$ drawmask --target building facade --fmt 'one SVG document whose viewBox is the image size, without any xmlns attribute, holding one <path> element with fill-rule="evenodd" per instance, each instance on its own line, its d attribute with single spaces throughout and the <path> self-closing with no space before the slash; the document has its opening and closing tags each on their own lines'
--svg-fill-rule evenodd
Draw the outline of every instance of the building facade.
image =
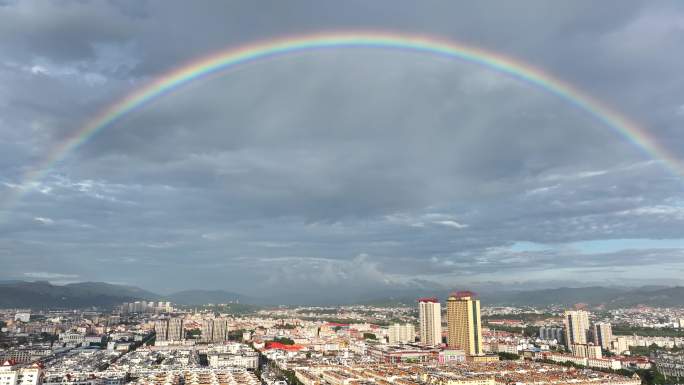
<svg viewBox="0 0 684 385">
<path fill-rule="evenodd" d="M 441 306 L 437 298 L 422 298 L 418 300 L 419 306 L 420 332 L 420 342 L 424 345 L 431 346 L 435 346 L 442 343 L 442 333 L 441 310 Z"/>
<path fill-rule="evenodd" d="M 184 340 L 185 336 L 184 323 L 183 319 L 179 318 L 172 318 L 168 320 L 168 331 L 167 340 L 172 341 L 179 341 Z"/>
<path fill-rule="evenodd" d="M 542 326 L 539 330 L 539 338 L 546 341 L 550 341 L 555 340 L 557 343 L 562 344 L 564 343 L 564 337 L 565 333 L 563 327 L 546 326 Z"/>
<path fill-rule="evenodd" d="M 611 347 L 611 343 L 613 338 L 612 331 L 612 327 L 610 323 L 597 323 L 593 325 L 593 332 L 594 344 L 600 347 L 605 350 L 609 350 Z"/>
<path fill-rule="evenodd" d="M 388 331 L 388 342 L 391 344 L 403 344 L 415 341 L 415 329 L 414 325 L 408 323 L 406 324 L 394 324 L 389 326 Z"/>
<path fill-rule="evenodd" d="M 480 305 L 480 301 L 474 297 L 474 293 L 466 291 L 452 294 L 448 299 L 447 304 L 448 344 L 450 348 L 459 348 L 464 350 L 467 355 L 474 356 L 483 354 L 481 330 Z"/>
<path fill-rule="evenodd" d="M 168 330 L 169 320 L 167 319 L 161 319 L 163 320 L 159 320 L 155 321 L 155 327 L 154 327 L 156 335 L 156 341 L 167 341 L 168 339 Z"/>
<path fill-rule="evenodd" d="M 589 325 L 588 312 L 581 310 L 569 310 L 564 312 L 565 339 L 566 345 L 570 346 L 574 344 L 587 344 L 587 334 L 589 330 Z"/>
</svg>

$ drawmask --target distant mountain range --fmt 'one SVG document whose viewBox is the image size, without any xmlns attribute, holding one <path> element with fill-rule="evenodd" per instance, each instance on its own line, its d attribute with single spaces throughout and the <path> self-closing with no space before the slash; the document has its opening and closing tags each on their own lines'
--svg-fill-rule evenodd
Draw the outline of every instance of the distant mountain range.
<svg viewBox="0 0 684 385">
<path fill-rule="evenodd" d="M 75 308 L 95 306 L 110 307 L 123 302 L 143 298 L 158 298 L 156 294 L 134 287 L 96 282 L 87 282 L 62 285 L 54 285 L 44 281 L 27 282 L 23 281 L 5 281 L 0 284 L 0 307 L 7 308 L 20 308 L 24 307 L 39 308 Z"/>
<path fill-rule="evenodd" d="M 187 305 L 196 305 L 212 303 L 212 304 L 231 303 L 237 302 L 242 303 L 256 304 L 262 302 L 258 299 L 245 296 L 241 294 L 231 292 L 222 290 L 187 290 L 174 293 L 167 296 L 168 300 L 176 304 Z"/>
<path fill-rule="evenodd" d="M 539 306 L 555 304 L 560 305 L 571 305 L 579 303 L 585 303 L 592 306 L 604 306 L 608 308 L 625 307 L 640 305 L 667 307 L 673 307 L 684 306 L 684 287 L 658 287 L 650 286 L 635 288 L 625 288 L 603 287 L 567 288 L 548 289 L 529 291 L 505 292 L 486 294 L 481 295 L 481 301 L 496 304 L 507 304 L 521 306 L 527 305 L 534 306 Z"/>
<path fill-rule="evenodd" d="M 125 302 L 140 300 L 165 300 L 182 305 L 198 305 L 210 303 L 228 303 L 237 301 L 242 304 L 273 305 L 280 303 L 287 304 L 286 300 L 252 297 L 224 290 L 186 290 L 167 295 L 161 295 L 132 286 L 118 285 L 99 282 L 89 282 L 55 285 L 45 281 L 0 281 L 0 308 L 55 308 L 112 307 Z M 585 303 L 591 306 L 604 306 L 609 308 L 633 306 L 640 304 L 665 307 L 684 307 L 684 287 L 671 287 L 647 286 L 636 288 L 596 287 L 543 289 L 524 291 L 501 291 L 479 293 L 483 306 L 492 305 L 535 306 L 558 305 L 569 306 L 579 303 Z M 426 294 L 417 292 L 416 295 L 403 295 L 399 298 L 378 298 L 364 303 L 387 306 L 395 304 L 413 304 L 417 298 Z M 449 293 L 434 293 L 444 302 Z M 336 303 L 352 303 L 341 298 Z"/>
<path fill-rule="evenodd" d="M 178 292 L 165 296 L 131 286 L 120 285 L 98 282 L 87 282 L 62 285 L 54 285 L 45 281 L 30 281 L 0 281 L 0 308 L 78 308 L 98 306 L 108 308 L 119 305 L 124 302 L 140 300 L 148 300 L 155 301 L 164 300 L 183 305 L 196 305 L 210 303 L 228 303 L 237 301 L 243 303 L 255 303 L 254 299 L 235 293 L 219 290 L 191 290 Z"/>
<path fill-rule="evenodd" d="M 609 308 L 628 307 L 640 305 L 645 305 L 663 307 L 684 307 L 684 287 L 646 286 L 634 288 L 624 287 L 610 287 L 594 286 L 573 288 L 567 287 L 548 289 L 496 291 L 485 291 L 478 293 L 483 306 L 491 305 L 530 306 L 546 306 L 550 305 L 569 306 L 576 304 L 583 303 L 593 307 L 602 306 Z M 417 296 L 409 297 L 402 296 L 389 298 L 379 298 L 365 302 L 365 304 L 383 306 L 415 303 Z M 450 293 L 444 292 L 427 294 L 429 296 L 435 295 L 444 303 Z"/>
</svg>

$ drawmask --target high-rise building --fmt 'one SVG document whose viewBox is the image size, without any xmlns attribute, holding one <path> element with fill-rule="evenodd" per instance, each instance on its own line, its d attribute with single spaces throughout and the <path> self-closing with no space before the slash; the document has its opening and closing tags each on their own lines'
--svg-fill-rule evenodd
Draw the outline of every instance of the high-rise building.
<svg viewBox="0 0 684 385">
<path fill-rule="evenodd" d="M 448 297 L 447 305 L 448 343 L 450 348 L 459 348 L 464 350 L 467 356 L 475 356 L 483 354 L 481 330 L 480 305 L 480 301 L 476 299 L 474 293 L 467 291 L 454 293 Z"/>
<path fill-rule="evenodd" d="M 202 319 L 201 330 L 201 341 L 204 342 L 212 342 L 213 340 L 213 320 L 211 319 L 204 319 L 203 321 Z"/>
<path fill-rule="evenodd" d="M 597 323 L 593 325 L 593 332 L 594 344 L 600 347 L 605 350 L 609 350 L 611 347 L 611 343 L 613 338 L 612 333 L 612 327 L 610 323 Z"/>
<path fill-rule="evenodd" d="M 630 343 L 627 336 L 617 336 L 613 342 L 612 345 L 612 351 L 618 354 L 622 354 L 627 351 L 629 351 Z"/>
<path fill-rule="evenodd" d="M 180 341 L 184 339 L 185 335 L 184 327 L 184 323 L 182 318 L 172 318 L 168 320 L 168 331 L 167 340 L 172 341 Z"/>
<path fill-rule="evenodd" d="M 421 298 L 418 300 L 419 306 L 420 332 L 420 342 L 425 345 L 430 346 L 438 345 L 442 343 L 441 307 L 438 299 L 433 297 L 434 298 Z"/>
<path fill-rule="evenodd" d="M 564 337 L 564 330 L 562 327 L 546 326 L 542 326 L 539 330 L 539 338 L 547 341 L 556 340 L 557 343 L 563 343 Z"/>
<path fill-rule="evenodd" d="M 123 303 L 121 306 L 120 314 L 139 313 L 167 313 L 172 311 L 172 308 L 170 302 L 162 302 L 160 301 L 156 303 L 153 301 L 149 302 L 143 301 L 135 301 L 137 302 Z"/>
<path fill-rule="evenodd" d="M 394 324 L 389 326 L 388 331 L 388 340 L 389 344 L 407 343 L 415 341 L 415 328 L 413 324 L 406 323 L 408 324 Z"/>
<path fill-rule="evenodd" d="M 213 320 L 213 332 L 212 341 L 217 342 L 222 342 L 227 340 L 228 332 L 228 326 L 226 318 L 218 318 Z"/>
<path fill-rule="evenodd" d="M 168 340 L 169 319 L 161 319 L 163 320 L 159 320 L 155 321 L 155 325 L 156 341 L 164 341 Z"/>
<path fill-rule="evenodd" d="M 576 344 L 587 344 L 587 334 L 589 330 L 589 325 L 588 312 L 583 310 L 569 310 L 564 313 L 565 338 L 566 346 Z"/>
</svg>

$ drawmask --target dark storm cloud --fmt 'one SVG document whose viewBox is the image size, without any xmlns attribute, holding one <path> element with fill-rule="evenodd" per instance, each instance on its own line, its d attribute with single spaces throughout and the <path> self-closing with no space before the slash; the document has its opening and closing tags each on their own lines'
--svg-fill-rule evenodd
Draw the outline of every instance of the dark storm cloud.
<svg viewBox="0 0 684 385">
<path fill-rule="evenodd" d="M 346 2 L 343 8 L 317 2 L 229 3 L 121 2 L 64 2 L 47 3 L 11 2 L 0 8 L 0 79 L 5 86 L 0 89 L 0 194 L 22 195 L 14 206 L 0 210 L 0 255 L 5 267 L 0 278 L 49 279 L 56 281 L 99 280 L 128 283 L 163 291 L 195 287 L 225 288 L 263 296 L 277 286 L 282 296 L 330 301 L 322 293 L 346 292 L 350 298 L 396 290 L 441 290 L 454 284 L 487 285 L 500 280 L 514 285 L 572 280 L 595 283 L 608 274 L 610 281 L 646 282 L 654 277 L 676 280 L 684 246 L 684 201 L 681 181 L 617 133 L 548 93 L 471 64 L 411 53 L 356 49 L 306 53 L 257 63 L 196 83 L 145 107 L 97 134 L 55 166 L 46 177 L 27 186 L 20 177 L 56 144 L 68 137 L 104 107 L 163 72 L 217 50 L 267 38 L 318 31 L 368 29 L 427 34 L 454 39 L 513 56 L 558 75 L 632 116 L 675 153 L 683 147 L 684 81 L 681 76 L 684 9 L 677 2 L 517 2 Z"/>
</svg>

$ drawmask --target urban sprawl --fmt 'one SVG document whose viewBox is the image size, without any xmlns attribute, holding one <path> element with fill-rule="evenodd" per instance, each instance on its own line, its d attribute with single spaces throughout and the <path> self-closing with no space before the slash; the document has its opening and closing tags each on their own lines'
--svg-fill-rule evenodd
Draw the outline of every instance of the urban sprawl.
<svg viewBox="0 0 684 385">
<path fill-rule="evenodd" d="M 124 304 L 113 310 L 96 309 L 48 310 L 10 309 L 0 310 L 0 385 L 284 385 L 428 385 L 587 384 L 635 385 L 661 378 L 677 383 L 684 377 L 684 310 L 641 307 L 622 309 L 590 309 L 579 304 L 571 308 L 486 307 L 473 292 L 462 291 L 451 294 L 443 303 L 437 298 L 419 298 L 415 305 L 369 306 L 243 308 L 240 304 L 209 304 L 199 307 L 184 307 L 165 302 L 138 301 Z"/>
</svg>

